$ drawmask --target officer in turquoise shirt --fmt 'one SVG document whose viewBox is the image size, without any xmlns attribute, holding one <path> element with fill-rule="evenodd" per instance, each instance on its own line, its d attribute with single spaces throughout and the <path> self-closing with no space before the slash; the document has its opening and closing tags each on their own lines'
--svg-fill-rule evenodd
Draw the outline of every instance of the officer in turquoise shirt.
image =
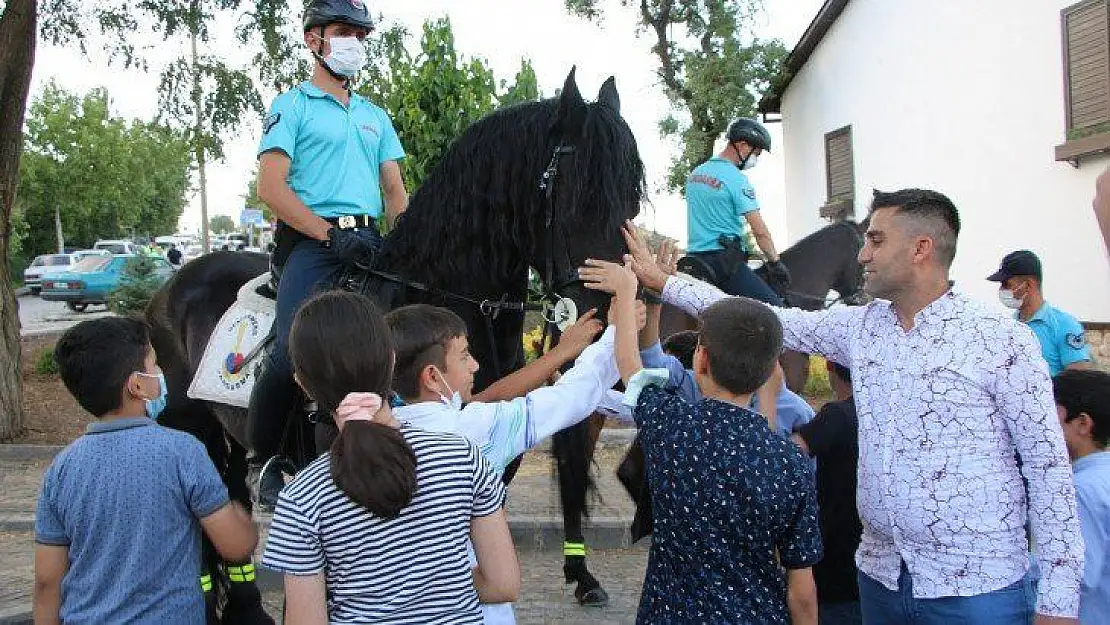
<svg viewBox="0 0 1110 625">
<path fill-rule="evenodd" d="M 275 331 L 276 338 L 253 389 L 248 410 L 247 436 L 251 447 L 249 480 L 263 509 L 272 506 L 283 483 L 276 463 L 265 463 L 278 451 L 296 393 L 287 346 L 291 322 L 300 304 L 321 285 L 335 278 L 345 265 L 369 263 L 382 243 L 377 224 L 383 216 L 392 223 L 405 210 L 408 200 L 398 161 L 406 155 L 386 111 L 351 91 L 351 80 L 366 62 L 365 38 L 374 28 L 363 0 L 310 0 L 303 16 L 304 41 L 316 62 L 311 79 L 278 96 L 271 105 L 259 147 L 258 195 L 279 219 L 273 265 L 281 267 L 276 306 Z"/>
<path fill-rule="evenodd" d="M 1038 339 L 1051 376 L 1055 376 L 1065 369 L 1085 369 L 1091 367 L 1091 357 L 1082 326 L 1076 318 L 1046 302 L 1042 290 L 1042 268 L 1038 257 L 1030 250 L 1019 250 L 1005 256 L 998 270 L 986 279 L 1000 283 L 999 298 L 1002 304 L 1017 311 L 1016 318 L 1029 326 Z"/>
<path fill-rule="evenodd" d="M 746 220 L 767 260 L 767 272 L 772 281 L 787 288 L 790 282 L 789 271 L 780 260 L 770 233 L 760 214 L 755 191 L 744 171 L 752 169 L 763 151 L 771 151 L 771 137 L 765 127 L 754 119 L 740 118 L 728 130 L 726 147 L 716 156 L 696 167 L 687 179 L 686 192 L 688 227 L 688 255 L 702 262 L 714 276 L 719 287 L 730 294 L 746 296 L 779 306 L 783 305 L 782 299 L 748 267 L 746 260 L 750 250 L 744 249 L 742 220 Z"/>
</svg>

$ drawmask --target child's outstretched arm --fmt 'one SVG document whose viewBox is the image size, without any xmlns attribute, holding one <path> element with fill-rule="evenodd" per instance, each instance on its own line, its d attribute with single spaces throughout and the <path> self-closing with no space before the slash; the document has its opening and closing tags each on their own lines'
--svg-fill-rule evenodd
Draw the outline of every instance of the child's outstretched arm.
<svg viewBox="0 0 1110 625">
<path fill-rule="evenodd" d="M 523 368 L 495 382 L 480 393 L 472 397 L 472 401 L 484 402 L 507 401 L 520 397 L 542 386 L 564 365 L 575 360 L 593 341 L 603 329 L 603 323 L 595 317 L 598 310 L 592 309 L 581 316 L 574 325 L 567 328 L 562 335 L 559 343 L 545 354 Z"/>
<path fill-rule="evenodd" d="M 608 292 L 614 296 L 610 311 L 610 319 L 616 328 L 615 344 L 617 366 L 623 382 L 627 384 L 632 377 L 643 368 L 639 350 L 639 330 L 637 320 L 636 303 L 637 279 L 631 268 L 631 257 L 626 257 L 624 265 L 605 261 L 586 259 L 586 266 L 579 270 L 580 276 L 584 281 L 587 288 Z"/>
</svg>

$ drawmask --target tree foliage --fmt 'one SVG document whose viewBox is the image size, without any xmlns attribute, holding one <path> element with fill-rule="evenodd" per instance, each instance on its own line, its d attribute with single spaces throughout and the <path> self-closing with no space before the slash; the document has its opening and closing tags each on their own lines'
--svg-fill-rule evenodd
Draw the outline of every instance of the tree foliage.
<svg viewBox="0 0 1110 625">
<path fill-rule="evenodd" d="M 209 229 L 216 234 L 227 234 L 236 230 L 236 225 L 233 219 L 226 215 L 214 215 L 209 222 Z"/>
<path fill-rule="evenodd" d="M 370 56 L 379 61 L 364 72 L 357 91 L 388 112 L 407 154 L 403 168 L 406 187 L 410 192 L 417 188 L 448 146 L 470 124 L 499 107 L 537 99 L 539 92 L 535 73 L 529 61 L 524 60 L 512 83 L 498 81 L 483 58 L 466 58 L 456 50 L 454 36 L 448 19 L 441 18 L 424 22 L 419 54 L 411 55 L 406 46 L 409 35 L 402 27 L 392 27 L 375 38 Z"/>
<path fill-rule="evenodd" d="M 659 61 L 658 75 L 674 112 L 659 122 L 660 135 L 681 141 L 682 151 L 672 162 L 667 181 L 669 189 L 681 191 L 690 170 L 713 154 L 714 143 L 735 118 L 754 116 L 759 98 L 777 76 L 787 51 L 780 40 L 759 40 L 752 32 L 755 18 L 762 9 L 762 0 L 620 0 L 620 5 L 637 9 L 640 33 L 653 39 L 652 51 Z M 593 21 L 604 19 L 600 0 L 564 0 L 567 11 Z"/>
<path fill-rule="evenodd" d="M 187 141 L 182 133 L 155 123 L 125 120 L 111 115 L 111 101 L 105 89 L 95 89 L 82 96 L 69 93 L 50 83 L 30 106 L 20 169 L 19 197 L 22 216 L 28 227 L 23 245 L 30 254 L 40 254 L 55 249 L 55 208 L 59 213 L 67 246 L 89 247 L 99 238 L 115 238 L 132 235 L 155 236 L 174 232 L 186 202 L 191 160 Z"/>
</svg>

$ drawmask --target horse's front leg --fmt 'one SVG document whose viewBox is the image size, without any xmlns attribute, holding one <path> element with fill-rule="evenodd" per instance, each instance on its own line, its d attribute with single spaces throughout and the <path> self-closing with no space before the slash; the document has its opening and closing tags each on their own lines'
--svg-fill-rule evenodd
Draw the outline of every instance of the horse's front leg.
<svg viewBox="0 0 1110 625">
<path fill-rule="evenodd" d="M 609 596 L 600 583 L 588 570 L 586 560 L 586 547 L 583 528 L 584 506 L 567 505 L 567 489 L 572 487 L 565 461 L 560 459 L 559 468 L 560 491 L 563 495 L 564 545 L 564 576 L 567 584 L 576 584 L 574 595 L 581 605 L 601 607 L 608 604 Z M 590 418 L 574 427 L 557 435 L 565 435 L 570 439 L 562 442 L 575 443 L 582 446 L 585 470 L 589 471 L 589 465 L 592 461 L 598 438 L 605 422 L 604 416 L 595 413 Z"/>
</svg>

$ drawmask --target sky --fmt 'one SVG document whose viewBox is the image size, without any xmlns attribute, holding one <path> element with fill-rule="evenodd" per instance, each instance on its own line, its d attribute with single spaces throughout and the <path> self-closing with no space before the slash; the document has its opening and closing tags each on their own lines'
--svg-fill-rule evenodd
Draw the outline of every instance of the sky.
<svg viewBox="0 0 1110 625">
<path fill-rule="evenodd" d="M 561 87 L 570 68 L 575 65 L 578 86 L 586 99 L 594 99 L 604 79 L 615 76 L 622 103 L 622 113 L 636 137 L 646 170 L 651 199 L 638 220 L 643 225 L 685 242 L 686 219 L 683 199 L 662 189 L 668 164 L 679 148 L 658 136 L 657 123 L 669 110 L 656 74 L 657 62 L 647 38 L 637 38 L 634 9 L 621 7 L 618 0 L 602 0 L 606 15 L 600 25 L 568 15 L 561 0 L 369 0 L 370 10 L 419 34 L 424 20 L 447 15 L 451 21 L 458 51 L 469 57 L 483 57 L 498 77 L 511 80 L 524 57 L 532 61 L 542 94 L 549 96 Z M 112 99 L 113 114 L 127 118 L 153 119 L 157 110 L 159 64 L 182 53 L 186 45 L 157 43 L 149 73 L 123 69 L 81 56 L 76 50 L 42 45 L 38 48 L 31 90 L 33 99 L 50 80 L 71 91 L 84 92 L 95 87 L 106 87 Z M 209 217 L 223 213 L 237 220 L 255 160 L 255 151 L 261 130 L 261 123 L 245 123 L 240 134 L 225 145 L 226 159 L 207 167 Z M 787 233 L 782 209 L 785 203 L 782 150 L 774 149 L 749 174 L 759 193 L 762 212 L 780 249 L 808 233 Z M 779 38 L 791 49 L 822 5 L 822 0 L 773 0 L 758 21 L 756 33 L 760 38 Z M 198 232 L 200 224 L 199 190 L 193 194 L 179 224 L 182 232 Z M 782 146 L 780 124 L 769 124 L 775 146 Z M 210 51 L 233 59 L 234 46 Z"/>
</svg>

